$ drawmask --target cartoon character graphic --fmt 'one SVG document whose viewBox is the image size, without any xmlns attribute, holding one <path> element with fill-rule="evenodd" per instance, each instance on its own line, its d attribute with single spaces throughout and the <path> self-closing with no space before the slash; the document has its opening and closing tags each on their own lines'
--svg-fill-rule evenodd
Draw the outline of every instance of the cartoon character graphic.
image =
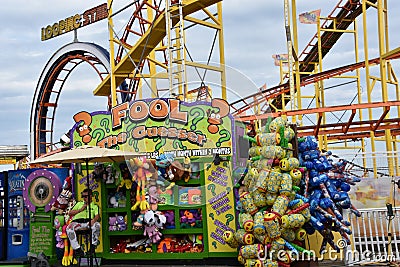
<svg viewBox="0 0 400 267">
<path fill-rule="evenodd" d="M 76 123 L 81 122 L 83 122 L 83 124 L 79 125 L 80 126 L 76 128 L 76 130 L 81 138 L 82 136 L 82 139 L 83 143 L 88 144 L 92 139 L 91 135 L 89 133 L 93 130 L 89 127 L 92 122 L 92 118 L 91 114 L 85 111 L 83 111 L 74 115 L 73 118 Z"/>
<path fill-rule="evenodd" d="M 223 122 L 223 117 L 227 116 L 229 113 L 230 108 L 228 103 L 223 99 L 222 99 L 214 98 L 216 99 L 212 99 L 211 106 L 218 109 L 217 111 L 210 109 L 207 110 L 207 114 L 208 118 L 207 122 L 209 123 L 208 130 L 210 133 L 215 134 L 219 131 L 219 127 Z"/>
</svg>

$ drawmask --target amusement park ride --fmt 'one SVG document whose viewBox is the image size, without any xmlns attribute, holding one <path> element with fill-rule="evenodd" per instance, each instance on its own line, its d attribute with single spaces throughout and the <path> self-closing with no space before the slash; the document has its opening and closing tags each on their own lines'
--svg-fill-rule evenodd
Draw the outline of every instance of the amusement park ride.
<svg viewBox="0 0 400 267">
<path fill-rule="evenodd" d="M 319 147 L 325 150 L 357 151 L 363 158 L 361 170 L 371 170 L 376 178 L 379 168 L 376 158 L 379 144 L 384 143 L 387 175 L 391 177 L 399 175 L 397 144 L 400 132 L 399 87 L 392 61 L 400 58 L 400 47 L 394 48 L 389 47 L 389 11 L 387 0 L 340 0 L 331 12 L 317 20 L 317 32 L 300 53 L 298 45 L 296 0 L 285 0 L 285 21 L 289 60 L 280 62 L 280 83 L 269 88 L 263 87 L 257 92 L 230 102 L 231 113 L 237 120 L 250 123 L 270 117 L 285 116 L 296 125 L 298 137 L 313 135 L 318 138 Z M 31 158 L 35 158 L 54 149 L 53 128 L 58 101 L 64 84 L 70 74 L 79 64 L 86 62 L 94 68 L 102 81 L 93 91 L 94 95 L 109 98 L 109 108 L 126 101 L 151 97 L 176 97 L 187 102 L 198 100 L 210 100 L 211 95 L 228 99 L 225 68 L 222 11 L 222 0 L 150 0 L 146 1 L 136 1 L 119 8 L 112 0 L 107 3 L 110 44 L 109 53 L 100 47 L 93 44 L 76 42 L 60 49 L 48 63 L 39 80 L 32 105 L 31 126 Z M 354 43 L 354 63 L 327 70 L 323 67 L 324 59 L 344 35 L 350 35 Z M 198 60 L 190 48 L 190 38 L 195 28 L 197 32 L 208 32 L 212 40 L 209 53 L 204 60 Z M 369 25 L 377 25 L 379 49 L 376 57 L 370 58 L 368 29 Z M 209 72 L 217 76 L 220 84 L 209 86 L 206 82 L 190 83 L 189 72 L 197 73 L 201 81 Z M 123 28 L 123 32 L 117 32 L 114 23 L 118 16 L 131 16 Z M 344 91 L 354 97 L 339 103 L 337 95 Z M 328 79 L 341 82 L 333 86 L 328 86 Z M 372 166 L 368 166 L 366 154 L 373 158 Z"/>
</svg>

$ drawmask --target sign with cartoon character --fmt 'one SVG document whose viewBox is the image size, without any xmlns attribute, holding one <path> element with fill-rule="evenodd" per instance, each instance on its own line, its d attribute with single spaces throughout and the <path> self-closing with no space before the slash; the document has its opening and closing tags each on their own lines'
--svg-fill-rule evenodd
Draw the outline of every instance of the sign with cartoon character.
<svg viewBox="0 0 400 267">
<path fill-rule="evenodd" d="M 162 153 L 169 152 L 174 153 L 176 157 L 210 157 L 214 155 L 229 156 L 233 155 L 232 147 L 233 141 L 233 118 L 229 113 L 229 105 L 224 99 L 214 99 L 210 102 L 185 103 L 175 99 L 148 99 L 122 103 L 112 108 L 110 112 L 96 112 L 90 113 L 83 111 L 74 115 L 75 125 L 73 129 L 73 143 L 75 147 L 83 145 L 92 145 L 136 152 L 146 152 L 148 157 L 154 158 Z"/>
<path fill-rule="evenodd" d="M 170 99 L 159 98 L 132 101 L 120 104 L 114 107 L 108 112 L 96 112 L 90 113 L 83 111 L 74 115 L 75 125 L 71 130 L 71 135 L 74 146 L 91 145 L 141 153 L 146 153 L 147 158 L 159 159 L 163 155 L 172 155 L 181 159 L 192 158 L 205 158 L 200 163 L 199 168 L 204 168 L 204 186 L 190 188 L 192 193 L 196 191 L 199 196 L 204 195 L 205 199 L 200 198 L 198 203 L 206 205 L 207 219 L 207 230 L 208 252 L 215 253 L 227 253 L 235 251 L 224 242 L 222 235 L 225 230 L 235 230 L 235 218 L 233 184 L 231 172 L 232 168 L 230 160 L 235 154 L 235 127 L 229 104 L 223 99 L 214 99 L 210 102 L 201 101 L 192 103 L 181 102 L 177 99 Z M 188 191 L 187 205 L 190 205 L 190 192 Z M 224 159 L 224 162 L 216 163 L 216 158 Z M 183 190 L 179 190 L 179 197 L 184 195 Z M 183 201 L 180 197 L 178 201 Z"/>
</svg>

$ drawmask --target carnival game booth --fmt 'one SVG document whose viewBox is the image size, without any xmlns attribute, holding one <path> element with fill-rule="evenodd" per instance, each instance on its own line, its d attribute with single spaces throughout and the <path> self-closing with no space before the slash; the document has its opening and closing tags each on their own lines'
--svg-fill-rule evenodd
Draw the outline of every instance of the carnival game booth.
<svg viewBox="0 0 400 267">
<path fill-rule="evenodd" d="M 185 103 L 175 99 L 146 99 L 118 105 L 109 112 L 79 112 L 73 116 L 76 123 L 70 132 L 71 144 L 75 147 L 87 145 L 104 147 L 143 154 L 143 156 L 120 162 L 101 162 L 91 165 L 88 172 L 81 168 L 75 166 L 75 182 L 77 193 L 84 188 L 89 174 L 89 185 L 95 194 L 94 200 L 101 208 L 102 241 L 95 253 L 106 260 L 155 260 L 180 259 L 184 260 L 213 258 L 218 257 L 237 258 L 237 251 L 226 244 L 223 235 L 224 231 L 236 231 L 233 171 L 238 161 L 236 147 L 236 131 L 244 131 L 241 127 L 235 126 L 227 101 L 220 99 L 214 99 L 210 102 Z"/>
<path fill-rule="evenodd" d="M 3 260 L 0 265 L 24 265 L 28 264 L 28 252 L 39 253 L 44 253 L 50 258 L 55 258 L 55 247 L 53 241 L 55 232 L 53 226 L 54 214 L 51 210 L 52 205 L 56 202 L 56 196 L 60 193 L 63 182 L 68 175 L 68 168 L 33 168 L 29 169 L 13 170 L 3 172 L 1 176 L 1 190 L 0 227 L 3 231 L 1 237 Z"/>
</svg>

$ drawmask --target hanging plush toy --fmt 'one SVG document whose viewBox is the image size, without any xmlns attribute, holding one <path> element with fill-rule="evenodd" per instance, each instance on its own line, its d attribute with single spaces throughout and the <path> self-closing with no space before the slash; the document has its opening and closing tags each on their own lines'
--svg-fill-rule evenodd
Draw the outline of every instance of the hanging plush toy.
<svg viewBox="0 0 400 267">
<path fill-rule="evenodd" d="M 183 175 L 184 175 L 184 168 L 180 162 L 176 160 L 174 160 L 171 164 L 171 165 L 168 172 L 169 174 L 169 179 L 171 182 L 175 182 L 181 180 Z"/>
<path fill-rule="evenodd" d="M 183 161 L 182 166 L 184 168 L 184 172 L 182 176 L 182 179 L 186 182 L 188 182 L 190 178 L 191 170 L 191 162 L 190 157 L 186 156 Z"/>
<path fill-rule="evenodd" d="M 52 211 L 59 210 L 65 211 L 67 209 L 68 205 L 71 200 L 72 192 L 72 177 L 70 176 L 68 176 L 65 180 L 63 184 L 61 193 L 59 195 L 56 200 L 53 204 L 51 208 Z"/>
<path fill-rule="evenodd" d="M 56 215 L 54 221 L 54 227 L 56 234 L 55 232 L 56 242 L 57 242 L 56 247 L 62 249 L 64 248 L 64 242 L 61 236 L 62 234 L 62 228 L 65 223 L 64 216 L 62 215 Z"/>
<path fill-rule="evenodd" d="M 105 181 L 106 184 L 111 184 L 115 183 L 115 171 L 112 165 L 113 164 L 109 164 L 106 168 L 106 172 Z"/>
<path fill-rule="evenodd" d="M 159 195 L 157 187 L 154 185 L 150 186 L 148 189 L 147 195 L 148 193 L 148 202 L 150 206 L 150 209 L 154 211 L 158 209 L 159 197 Z"/>
<path fill-rule="evenodd" d="M 174 176 L 171 170 L 170 172 L 170 167 L 172 163 L 174 160 L 174 156 L 173 154 L 163 153 L 157 157 L 155 163 L 157 170 L 158 175 L 158 179 L 163 182 L 171 181 L 174 177 Z M 172 182 L 167 186 L 167 190 L 168 189 L 172 188 L 175 184 L 176 183 Z"/>
<path fill-rule="evenodd" d="M 151 177 L 152 177 L 152 174 L 150 170 L 150 165 L 147 161 L 145 157 L 137 157 L 139 158 L 130 159 L 130 164 L 136 168 L 136 170 L 131 180 L 137 184 L 136 201 L 137 202 L 133 205 L 131 209 L 134 210 L 138 208 L 142 209 L 140 210 L 145 210 L 149 209 L 149 204 L 146 199 L 146 180 Z"/>
<path fill-rule="evenodd" d="M 145 213 L 144 218 L 145 227 L 144 231 L 144 235 L 149 237 L 148 238 L 150 239 L 151 243 L 157 243 L 161 240 L 162 234 L 162 233 L 158 230 L 162 228 L 166 221 L 166 217 L 160 213 L 150 210 Z"/>
<path fill-rule="evenodd" d="M 119 189 L 125 186 L 126 188 L 126 189 L 130 190 L 132 186 L 132 178 L 129 170 L 127 165 L 124 163 L 123 163 L 119 165 L 121 173 L 121 180 L 117 188 L 117 191 L 119 191 Z"/>
</svg>

